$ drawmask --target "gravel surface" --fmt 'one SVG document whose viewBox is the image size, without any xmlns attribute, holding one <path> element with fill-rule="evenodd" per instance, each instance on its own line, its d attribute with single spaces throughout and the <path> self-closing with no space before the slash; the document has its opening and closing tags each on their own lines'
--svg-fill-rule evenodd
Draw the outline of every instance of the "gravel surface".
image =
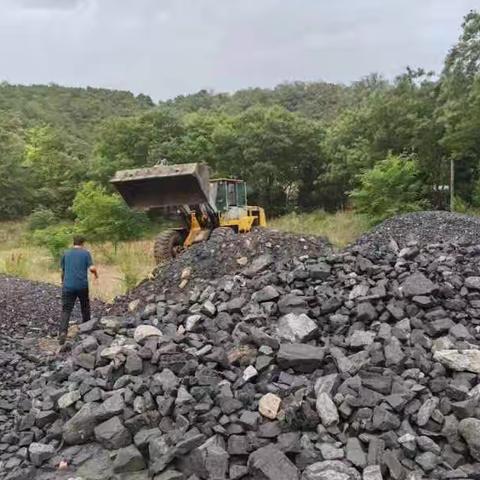
<svg viewBox="0 0 480 480">
<path fill-rule="evenodd" d="M 480 470 L 480 251 L 472 224 L 460 235 L 458 230 L 472 218 L 425 212 L 387 222 L 347 250 L 335 254 L 326 242 L 266 230 L 242 237 L 215 238 L 188 251 L 113 305 L 109 315 L 82 325 L 70 354 L 56 360 L 34 357 L 24 342 L 0 334 L 0 472 L 0 480 L 125 480 L 205 480 L 216 479 L 309 480 L 341 478 L 345 480 L 398 480 L 475 478 Z M 439 243 L 433 229 L 435 218 L 447 238 L 451 234 L 454 243 Z M 390 248 L 392 232 L 401 248 Z M 462 245 L 467 234 L 474 245 Z M 17 305 L 19 317 L 29 316 Z M 26 312 L 37 312 L 31 302 Z M 36 301 L 42 305 L 41 289 Z M 419 243 L 411 243 L 412 232 Z M 10 322 L 18 315 L 10 311 Z"/>
<path fill-rule="evenodd" d="M 0 275 L 0 326 L 2 333 L 12 337 L 23 338 L 30 335 L 38 337 L 56 335 L 61 309 L 61 289 L 54 285 Z M 103 308 L 103 303 L 95 300 L 92 304 L 92 315 L 99 315 Z M 78 302 L 72 315 L 72 321 L 81 319 Z"/>
<path fill-rule="evenodd" d="M 134 304 L 121 301 L 123 312 L 82 325 L 70 356 L 54 364 L 33 362 L 10 346 L 0 344 L 0 379 L 8 386 L 0 391 L 0 480 L 66 480 L 73 477 L 85 480 L 219 479 L 308 480 L 341 478 L 345 480 L 384 480 L 474 478 L 480 469 L 480 250 L 475 246 L 413 245 L 397 253 L 354 248 L 335 254 L 328 251 L 281 259 L 268 252 L 253 256 L 235 273 L 208 279 L 192 273 L 181 293 L 156 280 L 138 289 Z"/>
<path fill-rule="evenodd" d="M 417 242 L 423 245 L 435 243 L 480 244 L 480 219 L 476 217 L 443 211 L 427 211 L 406 214 L 386 220 L 371 231 L 362 236 L 355 244 L 376 249 L 395 249 L 395 243 L 401 248 L 412 242 Z"/>
</svg>

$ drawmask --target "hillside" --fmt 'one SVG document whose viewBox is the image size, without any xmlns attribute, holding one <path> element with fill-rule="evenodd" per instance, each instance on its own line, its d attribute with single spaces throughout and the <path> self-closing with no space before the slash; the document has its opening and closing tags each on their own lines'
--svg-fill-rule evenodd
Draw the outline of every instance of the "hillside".
<svg viewBox="0 0 480 480">
<path fill-rule="evenodd" d="M 204 90 L 188 95 L 181 95 L 171 100 L 160 102 L 160 106 L 164 106 L 183 113 L 188 113 L 202 111 L 208 111 L 223 112 L 229 114 L 238 114 L 253 106 L 261 105 L 265 107 L 280 106 L 291 112 L 295 112 L 312 119 L 327 121 L 333 121 L 340 113 L 359 99 L 358 94 L 362 89 L 364 82 L 358 82 L 351 86 L 321 82 L 298 82 L 280 84 L 272 88 L 254 88 L 242 89 L 232 93 L 220 93 Z M 384 83 L 379 81 L 379 85 Z"/>
<path fill-rule="evenodd" d="M 149 96 L 141 95 L 135 96 L 130 92 L 87 87 L 88 88 L 72 88 L 55 85 L 13 85 L 3 82 L 0 86 L 0 117 L 17 120 L 23 129 L 46 125 L 58 128 L 73 136 L 91 143 L 94 136 L 95 128 L 99 123 L 107 118 L 115 116 L 128 116 L 140 113 L 152 107 L 153 103 Z"/>
</svg>

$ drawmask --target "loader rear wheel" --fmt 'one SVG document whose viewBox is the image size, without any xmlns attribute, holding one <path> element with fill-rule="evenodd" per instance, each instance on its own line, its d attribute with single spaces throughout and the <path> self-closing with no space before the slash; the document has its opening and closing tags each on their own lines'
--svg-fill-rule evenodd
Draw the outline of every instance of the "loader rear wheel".
<svg viewBox="0 0 480 480">
<path fill-rule="evenodd" d="M 171 259 L 176 257 L 183 249 L 184 236 L 182 231 L 170 229 L 163 232 L 156 237 L 154 245 L 154 256 L 156 264 L 160 264 Z"/>
</svg>

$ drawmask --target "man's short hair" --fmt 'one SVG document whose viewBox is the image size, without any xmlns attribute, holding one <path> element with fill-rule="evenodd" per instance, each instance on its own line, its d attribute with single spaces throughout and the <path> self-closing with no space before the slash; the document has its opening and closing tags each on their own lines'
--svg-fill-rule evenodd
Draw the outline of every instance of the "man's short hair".
<svg viewBox="0 0 480 480">
<path fill-rule="evenodd" d="M 75 235 L 73 238 L 73 245 L 78 246 L 82 246 L 85 242 L 86 241 L 85 237 L 84 237 L 80 235 Z"/>
</svg>

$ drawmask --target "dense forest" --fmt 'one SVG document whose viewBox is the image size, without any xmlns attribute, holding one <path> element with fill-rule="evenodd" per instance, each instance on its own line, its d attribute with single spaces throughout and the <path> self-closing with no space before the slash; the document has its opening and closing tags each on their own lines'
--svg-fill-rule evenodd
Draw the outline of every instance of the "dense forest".
<svg viewBox="0 0 480 480">
<path fill-rule="evenodd" d="M 332 210 L 353 206 L 377 219 L 392 213 L 423 208 L 447 208 L 451 160 L 455 167 L 456 208 L 480 207 L 480 13 L 472 12 L 465 17 L 461 37 L 447 54 L 442 72 L 434 73 L 411 68 L 391 82 L 376 73 L 349 85 L 298 82 L 279 85 L 272 89 L 251 88 L 230 94 L 202 91 L 156 104 L 147 96 L 92 88 L 82 89 L 53 86 L 30 86 L 0 85 L 0 220 L 26 216 L 39 209 L 47 210 L 59 218 L 72 218 L 74 198 L 86 188 L 109 189 L 108 180 L 117 169 L 150 166 L 164 159 L 173 162 L 207 161 L 216 175 L 240 176 L 249 182 L 251 203 L 262 204 L 270 214 L 318 208 Z"/>
</svg>

